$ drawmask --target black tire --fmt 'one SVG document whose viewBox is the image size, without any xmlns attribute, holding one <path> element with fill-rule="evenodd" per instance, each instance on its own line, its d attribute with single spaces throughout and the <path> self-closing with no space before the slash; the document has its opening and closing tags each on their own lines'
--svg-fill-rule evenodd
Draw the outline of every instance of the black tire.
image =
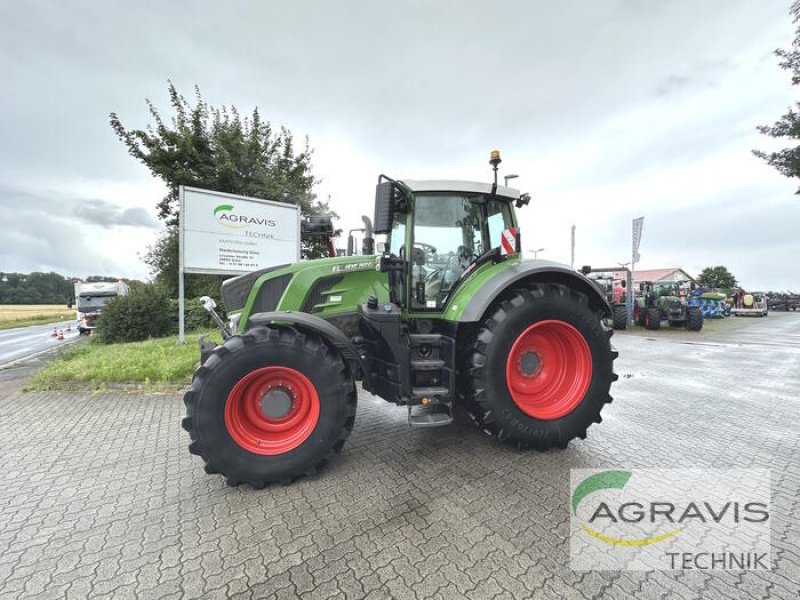
<svg viewBox="0 0 800 600">
<path fill-rule="evenodd" d="M 612 313 L 612 325 L 615 330 L 624 330 L 627 328 L 628 320 L 628 314 L 627 307 L 622 304 L 617 304 L 613 306 Z"/>
<path fill-rule="evenodd" d="M 702 330 L 703 324 L 703 318 L 702 313 L 699 307 L 687 307 L 687 312 L 686 329 L 690 331 L 698 331 Z"/>
<path fill-rule="evenodd" d="M 651 307 L 646 310 L 644 317 L 644 326 L 649 330 L 658 330 L 660 327 L 661 318 L 661 314 L 659 308 Z"/>
<path fill-rule="evenodd" d="M 191 436 L 190 452 L 204 459 L 206 473 L 223 475 L 231 486 L 246 482 L 258 489 L 275 482 L 287 484 L 300 477 L 313 475 L 340 452 L 354 424 L 357 398 L 354 382 L 338 352 L 327 345 L 317 335 L 284 327 L 257 327 L 230 338 L 212 352 L 210 357 L 194 373 L 191 389 L 183 396 L 188 413 L 181 424 Z M 250 452 L 234 440 L 226 425 L 225 412 L 228 397 L 235 384 L 251 372 L 266 366 L 288 367 L 304 375 L 316 389 L 319 400 L 319 417 L 309 436 L 296 448 L 277 455 L 263 455 Z"/>
<path fill-rule="evenodd" d="M 609 394 L 610 384 L 618 378 L 613 372 L 613 362 L 618 353 L 612 349 L 609 339 L 613 332 L 605 327 L 599 315 L 590 309 L 586 296 L 562 285 L 550 284 L 536 284 L 529 290 L 516 292 L 501 302 L 481 323 L 469 356 L 471 383 L 467 406 L 477 424 L 486 432 L 521 449 L 530 447 L 542 450 L 555 447 L 566 448 L 570 440 L 577 438 L 585 439 L 588 426 L 601 422 L 601 409 L 613 399 Z M 512 345 L 528 327 L 538 322 L 551 319 L 563 321 L 575 328 L 587 343 L 591 356 L 592 368 L 589 386 L 579 404 L 567 414 L 552 420 L 537 419 L 523 412 L 512 397 L 506 379 L 506 365 Z"/>
<path fill-rule="evenodd" d="M 641 307 L 637 302 L 634 306 L 634 319 L 639 326 L 645 326 L 645 320 L 646 310 Z"/>
</svg>

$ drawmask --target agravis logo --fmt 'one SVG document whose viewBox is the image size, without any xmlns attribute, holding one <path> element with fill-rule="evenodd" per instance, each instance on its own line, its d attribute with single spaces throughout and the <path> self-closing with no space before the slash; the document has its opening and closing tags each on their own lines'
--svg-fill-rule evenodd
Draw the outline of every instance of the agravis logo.
<svg viewBox="0 0 800 600">
<path fill-rule="evenodd" d="M 623 546 L 642 546 L 657 543 L 679 534 L 684 527 L 678 527 L 659 535 L 632 539 L 627 539 L 605 535 L 592 528 L 589 524 L 600 518 L 610 518 L 612 522 L 627 521 L 624 515 L 630 507 L 637 511 L 632 517 L 634 522 L 640 522 L 644 516 L 644 506 L 639 503 L 624 503 L 619 506 L 619 518 L 618 520 L 606 502 L 600 502 L 589 519 L 589 523 L 583 522 L 579 523 L 583 530 L 593 537 L 609 544 Z M 628 471 L 618 471 L 610 470 L 591 475 L 585 479 L 577 486 L 572 495 L 572 512 L 577 517 L 577 508 L 584 499 L 594 492 L 606 489 L 623 489 L 631 477 L 632 473 Z M 651 512 L 651 519 L 656 516 Z"/>
<path fill-rule="evenodd" d="M 250 216 L 234 213 L 235 209 L 233 205 L 229 204 L 222 204 L 215 207 L 213 211 L 215 217 L 219 223 L 228 227 L 236 229 L 240 229 L 245 228 L 249 225 L 258 225 L 266 227 L 276 227 L 276 220 Z"/>
<path fill-rule="evenodd" d="M 571 490 L 569 506 L 571 519 L 570 555 L 572 568 L 579 570 L 608 569 L 642 570 L 657 569 L 769 569 L 770 535 L 770 496 L 769 471 L 761 469 L 669 469 L 591 470 L 576 469 L 571 471 Z"/>
</svg>

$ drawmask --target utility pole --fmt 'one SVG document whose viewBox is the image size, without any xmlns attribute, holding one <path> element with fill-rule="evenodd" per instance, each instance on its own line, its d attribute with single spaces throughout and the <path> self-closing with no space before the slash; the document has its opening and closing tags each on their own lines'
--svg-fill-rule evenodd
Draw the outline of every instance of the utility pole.
<svg viewBox="0 0 800 600">
<path fill-rule="evenodd" d="M 575 240 L 576 226 L 573 224 L 571 227 L 571 259 L 570 268 L 574 270 L 575 254 Z"/>
</svg>

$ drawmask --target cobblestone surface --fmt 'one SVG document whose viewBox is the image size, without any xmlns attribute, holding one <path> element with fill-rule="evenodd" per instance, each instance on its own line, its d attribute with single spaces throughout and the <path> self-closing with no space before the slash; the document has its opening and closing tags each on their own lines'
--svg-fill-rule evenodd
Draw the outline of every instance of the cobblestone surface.
<svg viewBox="0 0 800 600">
<path fill-rule="evenodd" d="M 26 370 L 0 372 L 0 446 L 4 469 L 0 491 L 0 597 L 83 598 L 474 598 L 798 598 L 800 583 L 800 317 L 789 314 L 747 323 L 746 334 L 687 337 L 666 332 L 661 337 L 626 334 L 614 338 L 620 353 L 615 400 L 585 441 L 573 442 L 567 451 L 542 453 L 517 452 L 464 425 L 432 430 L 408 430 L 404 411 L 361 393 L 356 426 L 341 458 L 314 479 L 259 491 L 227 488 L 219 477 L 204 475 L 200 461 L 187 452 L 188 437 L 179 425 L 183 410 L 179 395 L 28 393 L 20 391 Z M 734 467 L 770 467 L 773 487 L 773 570 L 757 572 L 575 572 L 569 569 L 568 519 L 569 469 L 604 467 Z"/>
</svg>

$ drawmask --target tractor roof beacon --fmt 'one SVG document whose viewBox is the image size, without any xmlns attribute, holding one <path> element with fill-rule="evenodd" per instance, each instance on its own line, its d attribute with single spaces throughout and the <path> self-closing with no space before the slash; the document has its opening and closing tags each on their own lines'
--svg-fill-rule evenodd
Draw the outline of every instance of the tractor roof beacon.
<svg viewBox="0 0 800 600">
<path fill-rule="evenodd" d="M 464 410 L 482 430 L 519 448 L 565 448 L 574 437 L 584 439 L 589 425 L 601 422 L 601 410 L 609 402 L 616 352 L 609 343 L 612 332 L 602 321 L 612 314 L 606 298 L 586 276 L 556 262 L 521 260 L 520 234 L 514 209 L 528 204 L 530 196 L 497 184 L 498 150 L 491 153 L 495 183 L 397 180 L 381 175 L 376 190 L 374 224 L 365 219 L 365 231 L 388 236 L 376 256 L 341 256 L 274 267 L 227 280 L 221 288 L 226 310 L 232 316 L 230 329 L 218 318 L 225 342 L 214 348 L 201 340 L 201 364 L 184 399 L 188 411 L 182 425 L 191 436 L 190 452 L 203 457 L 206 472 L 222 474 L 231 486 L 246 482 L 257 488 L 311 474 L 339 454 L 355 422 L 357 379 L 364 389 L 408 410 L 408 424 L 417 428 L 451 424 L 454 410 Z M 315 230 L 330 233 L 332 228 L 316 223 Z M 213 300 L 205 303 L 213 313 Z M 375 246 L 370 238 L 363 247 Z"/>
</svg>

